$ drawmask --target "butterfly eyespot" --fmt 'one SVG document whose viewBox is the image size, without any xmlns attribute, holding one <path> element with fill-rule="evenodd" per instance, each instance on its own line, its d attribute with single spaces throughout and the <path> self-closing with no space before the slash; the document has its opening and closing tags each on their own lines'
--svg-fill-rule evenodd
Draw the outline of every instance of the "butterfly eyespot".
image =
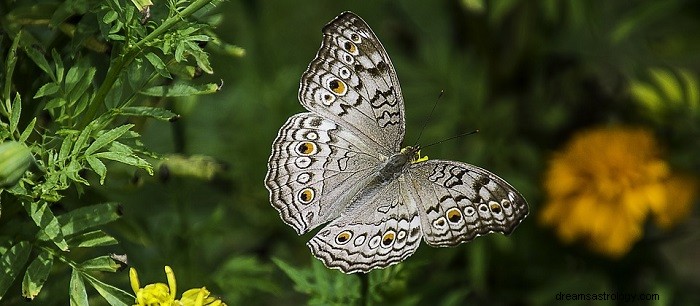
<svg viewBox="0 0 700 306">
<path fill-rule="evenodd" d="M 338 79 L 332 79 L 328 84 L 328 88 L 334 93 L 338 95 L 343 95 L 347 92 L 347 88 L 346 84 L 342 81 Z"/>
<path fill-rule="evenodd" d="M 356 33 L 352 33 L 350 36 L 351 40 L 355 42 L 356 43 L 360 43 L 361 41 L 361 37 Z"/>
<path fill-rule="evenodd" d="M 344 244 L 346 243 L 352 238 L 353 234 L 351 231 L 350 231 L 347 230 L 340 233 L 336 236 L 336 243 L 340 244 Z"/>
<path fill-rule="evenodd" d="M 452 208 L 448 210 L 446 214 L 447 218 L 451 223 L 455 223 L 459 222 L 462 218 L 462 214 L 459 209 L 455 208 Z"/>
<path fill-rule="evenodd" d="M 317 147 L 314 143 L 310 142 L 300 142 L 296 149 L 298 154 L 305 156 L 314 155 L 317 151 Z"/>
<path fill-rule="evenodd" d="M 402 230 L 397 233 L 397 240 L 401 240 L 405 238 L 406 234 L 406 233 L 407 232 Z"/>
<path fill-rule="evenodd" d="M 315 194 L 314 190 L 310 188 L 304 188 L 299 192 L 298 196 L 298 200 L 303 204 L 307 204 L 314 200 Z"/>
<path fill-rule="evenodd" d="M 296 181 L 301 184 L 305 184 L 309 182 L 311 180 L 312 176 L 312 174 L 307 172 L 305 172 L 298 175 Z"/>
<path fill-rule="evenodd" d="M 488 211 L 488 207 L 484 204 L 483 204 L 479 206 L 479 210 L 483 212 L 487 212 Z"/>
<path fill-rule="evenodd" d="M 304 135 L 306 139 L 311 140 L 316 140 L 318 139 L 318 135 L 317 133 L 313 131 L 309 131 Z"/>
<path fill-rule="evenodd" d="M 465 213 L 467 216 L 471 216 L 475 213 L 475 209 L 472 207 L 469 207 L 465 208 Z"/>
<path fill-rule="evenodd" d="M 359 52 L 356 46 L 353 42 L 349 41 L 345 41 L 343 44 L 343 49 L 353 55 L 358 55 L 359 53 Z"/>
<path fill-rule="evenodd" d="M 493 201 L 489 203 L 489 204 L 491 211 L 497 214 L 501 213 L 502 209 L 500 204 L 494 201 Z"/>
<path fill-rule="evenodd" d="M 377 248 L 380 244 L 381 240 L 381 236 L 377 235 L 378 236 L 373 236 L 370 240 L 368 244 L 369 247 L 373 249 Z"/>
<path fill-rule="evenodd" d="M 340 77 L 346 79 L 350 77 L 351 75 L 351 74 L 348 68 L 344 67 L 342 67 L 339 71 L 339 73 Z"/>
<path fill-rule="evenodd" d="M 501 206 L 505 209 L 509 209 L 510 207 L 510 201 L 508 200 L 503 200 L 501 205 L 503 205 Z"/>
<path fill-rule="evenodd" d="M 342 57 L 345 63 L 350 65 L 354 63 L 354 58 L 349 54 L 342 52 L 345 54 Z"/>
<path fill-rule="evenodd" d="M 359 246 L 363 244 L 364 243 L 366 239 L 366 235 L 362 234 L 364 235 L 359 235 L 359 236 L 355 238 L 353 242 L 355 246 Z"/>
<path fill-rule="evenodd" d="M 390 246 L 393 242 L 396 236 L 395 232 L 390 230 L 391 231 L 386 232 L 382 237 L 382 244 L 385 248 L 386 247 Z"/>
<path fill-rule="evenodd" d="M 436 228 L 441 229 L 445 227 L 446 222 L 444 217 L 441 217 L 433 221 L 433 226 Z"/>
<path fill-rule="evenodd" d="M 324 90 L 321 94 L 320 92 L 320 98 L 321 100 L 319 102 L 326 106 L 330 106 L 336 99 L 336 96 Z"/>
<path fill-rule="evenodd" d="M 307 156 L 301 156 L 297 158 L 294 161 L 295 166 L 302 169 L 308 168 L 314 161 L 313 159 Z"/>
</svg>

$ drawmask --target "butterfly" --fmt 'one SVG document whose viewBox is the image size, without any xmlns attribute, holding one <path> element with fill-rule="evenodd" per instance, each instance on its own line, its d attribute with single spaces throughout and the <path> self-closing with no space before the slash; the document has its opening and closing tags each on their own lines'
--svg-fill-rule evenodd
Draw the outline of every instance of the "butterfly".
<svg viewBox="0 0 700 306">
<path fill-rule="evenodd" d="M 366 272 L 398 263 L 413 254 L 423 239 L 429 246 L 455 246 L 491 232 L 510 234 L 527 215 L 529 210 L 526 200 L 508 183 L 487 170 L 463 162 L 440 160 L 426 160 L 419 158 L 419 146 L 401 147 L 405 132 L 404 103 L 396 72 L 383 46 L 367 24 L 353 12 L 343 12 L 323 28 L 323 41 L 317 54 L 301 77 L 299 95 L 300 103 L 309 111 L 291 116 L 281 128 L 273 143 L 265 183 L 270 193 L 270 202 L 284 221 L 301 235 L 325 224 L 307 243 L 312 253 L 328 267 L 338 269 L 345 273 Z"/>
</svg>

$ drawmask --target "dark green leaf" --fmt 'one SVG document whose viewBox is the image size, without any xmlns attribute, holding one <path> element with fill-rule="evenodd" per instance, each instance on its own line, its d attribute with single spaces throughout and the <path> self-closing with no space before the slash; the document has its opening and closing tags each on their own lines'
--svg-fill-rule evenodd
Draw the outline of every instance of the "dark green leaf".
<svg viewBox="0 0 700 306">
<path fill-rule="evenodd" d="M 4 296 L 4 295 L 15 279 L 19 274 L 20 270 L 23 268 L 27 261 L 31 250 L 31 246 L 29 242 L 23 241 L 16 244 L 4 253 L 0 259 L 0 301 Z"/>
<path fill-rule="evenodd" d="M 105 283 L 95 278 L 88 274 L 84 274 L 83 276 L 98 292 L 110 305 L 115 306 L 129 306 L 134 302 L 135 298 L 128 293 L 120 289 Z"/>
<path fill-rule="evenodd" d="M 38 98 L 46 96 L 55 94 L 61 88 L 55 83 L 51 82 L 46 84 L 45 84 L 41 87 L 39 89 L 36 93 L 33 98 Z"/>
<path fill-rule="evenodd" d="M 64 235 L 61 230 L 61 225 L 49 207 L 47 202 L 42 200 L 40 201 L 33 201 L 29 203 L 25 202 L 23 203 L 28 213 L 35 223 L 48 238 L 54 242 L 61 250 L 66 251 L 69 249 L 64 237 Z"/>
<path fill-rule="evenodd" d="M 153 107 L 139 106 L 133 107 L 125 107 L 114 110 L 117 114 L 129 116 L 144 116 L 166 121 L 170 120 L 177 116 L 176 114 L 168 110 L 160 108 Z"/>
<path fill-rule="evenodd" d="M 79 234 L 68 239 L 68 244 L 73 247 L 80 247 L 87 248 L 92 247 L 114 245 L 118 243 L 116 239 L 108 235 L 104 232 L 100 230 Z"/>
<path fill-rule="evenodd" d="M 79 208 L 58 216 L 57 218 L 62 226 L 62 232 L 66 235 L 72 235 L 81 232 L 86 229 L 111 222 L 119 218 L 121 214 L 117 203 L 104 203 L 100 204 Z"/>
<path fill-rule="evenodd" d="M 134 155 L 128 155 L 123 153 L 117 152 L 100 152 L 93 155 L 93 156 L 101 158 L 113 160 L 119 162 L 137 167 L 146 170 L 149 174 L 153 175 L 153 170 L 151 165 L 146 161 Z"/>
<path fill-rule="evenodd" d="M 92 83 L 96 70 L 94 67 L 90 67 L 85 71 L 81 71 L 82 75 L 76 84 L 70 89 L 66 86 L 68 101 L 72 104 L 79 101 L 80 98 L 86 94 L 86 91 Z M 70 69 L 72 70 L 68 72 L 70 73 L 73 69 Z"/>
<path fill-rule="evenodd" d="M 33 46 L 28 45 L 23 47 L 25 52 L 39 68 L 45 72 L 51 79 L 55 81 L 54 73 L 51 67 L 46 59 L 42 53 Z"/>
<path fill-rule="evenodd" d="M 148 96 L 163 97 L 179 97 L 195 95 L 201 95 L 214 93 L 221 89 L 219 84 L 212 83 L 201 85 L 194 85 L 179 83 L 171 85 L 165 86 L 157 86 L 145 89 L 140 93 Z"/>
<path fill-rule="evenodd" d="M 88 124 L 80 133 L 75 143 L 71 152 L 71 154 L 76 155 L 83 149 L 86 147 L 90 136 L 93 130 L 93 126 L 92 124 Z"/>
<path fill-rule="evenodd" d="M 146 58 L 160 75 L 166 78 L 171 78 L 170 74 L 166 68 L 166 64 L 162 61 L 160 57 L 153 53 L 147 53 L 145 56 Z"/>
<path fill-rule="evenodd" d="M 109 256 L 102 256 L 90 259 L 80 264 L 80 266 L 83 271 L 92 271 L 111 272 L 115 272 L 122 268 L 122 265 L 118 263 Z"/>
<path fill-rule="evenodd" d="M 80 271 L 76 269 L 73 269 L 71 274 L 70 287 L 70 306 L 84 306 L 89 305 L 88 298 L 86 290 L 85 285 L 81 276 L 80 275 Z"/>
<path fill-rule="evenodd" d="M 73 145 L 73 136 L 72 134 L 69 134 L 65 135 L 60 148 L 58 156 L 58 162 L 63 162 L 67 159 L 71 152 L 71 149 Z"/>
<path fill-rule="evenodd" d="M 22 107 L 21 103 L 21 99 L 19 94 L 16 94 L 13 101 L 12 106 L 10 118 L 10 133 L 13 133 L 17 131 L 17 128 L 21 114 Z"/>
<path fill-rule="evenodd" d="M 47 279 L 53 263 L 53 258 L 51 254 L 44 250 L 36 257 L 28 267 L 22 284 L 22 295 L 26 298 L 33 300 L 38 295 Z"/>
<path fill-rule="evenodd" d="M 100 177 L 100 184 L 104 184 L 106 173 L 107 170 L 105 165 L 99 159 L 92 156 L 86 156 L 86 160 L 90 166 Z"/>
<path fill-rule="evenodd" d="M 98 150 L 107 145 L 113 141 L 117 139 L 125 133 L 132 127 L 135 126 L 132 124 L 126 124 L 113 129 L 101 135 L 89 146 L 85 152 L 86 156 L 94 153 Z"/>
<path fill-rule="evenodd" d="M 18 141 L 21 142 L 25 142 L 31 134 L 33 132 L 37 118 L 36 117 L 32 119 L 23 132 L 22 132 Z"/>
<path fill-rule="evenodd" d="M 51 99 L 49 102 L 48 101 L 44 107 L 44 110 L 49 110 L 55 108 L 64 106 L 67 102 L 64 98 L 60 97 L 59 97 Z"/>
</svg>

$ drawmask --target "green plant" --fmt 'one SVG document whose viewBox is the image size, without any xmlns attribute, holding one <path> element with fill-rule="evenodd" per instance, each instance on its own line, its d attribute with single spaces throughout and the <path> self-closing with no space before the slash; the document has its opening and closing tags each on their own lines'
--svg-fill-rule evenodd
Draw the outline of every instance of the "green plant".
<svg viewBox="0 0 700 306">
<path fill-rule="evenodd" d="M 99 227 L 120 218 L 120 206 L 116 203 L 62 203 L 66 196 L 88 194 L 96 184 L 103 184 L 117 162 L 154 174 L 152 161 L 161 158 L 142 145 L 138 129 L 146 118 L 174 122 L 179 116 L 163 107 L 165 99 L 217 92 L 221 85 L 195 80 L 202 72 L 213 73 L 206 48 L 242 56 L 242 49 L 222 43 L 211 31 L 218 19 L 212 12 L 219 0 L 172 0 L 154 5 L 148 0 L 95 0 L 38 1 L 0 1 L 0 52 L 0 158 L 0 250 L 0 299 L 7 301 L 20 300 L 11 285 L 21 283 L 22 297 L 30 300 L 37 297 L 50 274 L 70 274 L 70 305 L 88 305 L 87 282 L 111 305 L 133 304 L 134 296 L 110 284 L 104 272 L 114 272 L 123 267 L 120 256 L 106 254 L 104 247 L 117 244 L 117 240 Z"/>
</svg>

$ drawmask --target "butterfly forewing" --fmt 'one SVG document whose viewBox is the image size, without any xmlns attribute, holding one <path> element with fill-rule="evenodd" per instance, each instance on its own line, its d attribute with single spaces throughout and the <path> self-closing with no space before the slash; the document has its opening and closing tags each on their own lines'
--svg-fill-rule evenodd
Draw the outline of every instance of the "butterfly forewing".
<svg viewBox="0 0 700 306">
<path fill-rule="evenodd" d="M 400 86 L 391 62 L 383 47 L 370 28 L 361 18 L 350 12 L 344 12 L 323 28 L 323 41 L 319 51 L 301 78 L 299 96 L 302 105 L 309 110 L 339 123 L 345 126 L 360 137 L 379 153 L 387 156 L 399 151 L 404 135 L 404 109 Z"/>
</svg>

